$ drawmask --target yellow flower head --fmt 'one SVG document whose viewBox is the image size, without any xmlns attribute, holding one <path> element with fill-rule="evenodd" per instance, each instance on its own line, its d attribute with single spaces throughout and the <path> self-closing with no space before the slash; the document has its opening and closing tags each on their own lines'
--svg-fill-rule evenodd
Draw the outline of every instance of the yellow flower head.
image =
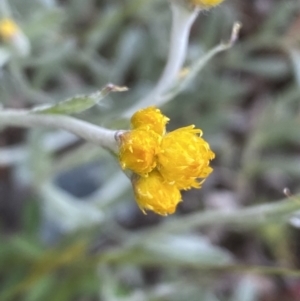
<svg viewBox="0 0 300 301">
<path fill-rule="evenodd" d="M 186 190 L 192 188 L 199 188 L 207 176 L 212 172 L 212 168 L 208 165 L 215 155 L 210 149 L 209 145 L 205 140 L 201 138 L 202 132 L 200 129 L 195 129 L 193 125 L 186 127 L 180 128 L 172 132 L 165 134 L 165 126 L 169 119 L 153 106 L 139 111 L 132 116 L 131 123 L 133 129 L 118 136 L 120 147 L 119 158 L 120 164 L 123 169 L 129 169 L 134 173 L 132 182 L 137 202 L 142 211 L 151 210 L 161 215 L 165 215 L 174 213 L 177 205 L 181 200 L 180 190 Z"/>
<path fill-rule="evenodd" d="M 161 136 L 154 132 L 155 131 L 140 129 L 136 129 L 122 134 L 118 137 L 120 145 L 119 155 L 119 159 L 122 169 L 129 169 L 135 173 L 140 175 L 145 176 L 154 169 L 157 163 L 156 160 L 156 156 L 160 148 Z"/>
<path fill-rule="evenodd" d="M 12 20 L 8 18 L 7 18 L 0 20 L 0 36 L 3 40 L 7 41 L 14 37 L 20 30 L 16 23 Z"/>
<path fill-rule="evenodd" d="M 154 107 L 147 107 L 149 108 L 142 109 L 138 111 L 132 116 L 131 121 L 131 125 L 132 129 L 136 129 L 141 128 L 148 130 L 152 130 L 158 134 L 162 136 L 165 132 L 165 127 L 170 118 L 165 117 L 158 108 Z"/>
<path fill-rule="evenodd" d="M 145 213 L 145 210 L 150 210 L 155 212 L 161 215 L 165 215 L 172 214 L 175 212 L 177 205 L 181 200 L 181 195 L 179 189 L 174 185 L 168 183 L 164 181 L 164 180 L 158 171 L 154 170 L 155 171 L 151 172 L 147 178 L 143 177 L 140 177 L 136 179 L 133 179 L 133 187 L 137 203 L 141 210 Z"/>
<path fill-rule="evenodd" d="M 189 3 L 193 5 L 197 6 L 201 8 L 207 9 L 218 5 L 225 0 L 188 0 Z"/>
<path fill-rule="evenodd" d="M 163 177 L 170 183 L 174 183 L 180 189 L 199 188 L 201 184 L 198 180 L 204 179 L 211 173 L 212 169 L 209 165 L 211 160 L 213 159 L 215 155 L 210 149 L 209 145 L 205 140 L 200 137 L 202 133 L 200 129 L 195 129 L 193 125 L 188 127 L 180 128 L 164 136 L 161 143 L 161 150 L 158 156 L 158 168 Z"/>
</svg>

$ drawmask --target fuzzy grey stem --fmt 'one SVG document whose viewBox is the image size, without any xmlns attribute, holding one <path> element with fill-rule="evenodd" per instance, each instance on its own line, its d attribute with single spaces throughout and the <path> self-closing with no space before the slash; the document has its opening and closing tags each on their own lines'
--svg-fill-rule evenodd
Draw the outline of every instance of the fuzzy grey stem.
<svg viewBox="0 0 300 301">
<path fill-rule="evenodd" d="M 57 129 L 62 129 L 70 132 L 92 143 L 96 144 L 105 148 L 113 152 L 117 152 L 117 143 L 115 139 L 115 135 L 116 131 L 111 130 L 100 127 L 84 121 L 82 121 L 72 117 L 59 115 L 37 114 L 28 113 L 28 111 L 24 110 L 4 110 L 0 112 L 0 128 L 3 126 L 31 127 L 41 127 Z"/>
<path fill-rule="evenodd" d="M 11 16 L 11 13 L 10 8 L 7 1 L 5 0 L 0 0 L 0 16 L 3 17 L 7 17 Z"/>
<path fill-rule="evenodd" d="M 137 102 L 137 103 L 124 113 L 124 117 L 129 117 L 136 111 L 141 108 L 151 105 L 158 105 L 159 99 L 175 82 L 179 72 L 185 60 L 188 44 L 190 29 L 198 14 L 199 10 L 195 9 L 191 11 L 180 4 L 173 1 L 170 4 L 172 12 L 172 24 L 170 44 L 169 49 L 168 60 L 163 72 L 157 84 L 151 92 L 143 99 Z"/>
<path fill-rule="evenodd" d="M 190 29 L 199 11 L 191 11 L 187 10 L 175 2 L 171 3 L 171 7 L 173 16 L 172 25 L 170 46 L 169 50 L 168 61 L 155 89 L 149 96 L 148 99 L 152 98 L 155 102 L 157 96 L 160 95 L 170 88 L 170 87 L 174 82 L 185 60 L 187 49 Z"/>
</svg>

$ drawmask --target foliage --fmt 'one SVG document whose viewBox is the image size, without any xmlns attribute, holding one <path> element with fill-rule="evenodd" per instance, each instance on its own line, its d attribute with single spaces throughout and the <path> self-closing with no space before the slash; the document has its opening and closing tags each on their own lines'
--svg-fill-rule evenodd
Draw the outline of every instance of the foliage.
<svg viewBox="0 0 300 301">
<path fill-rule="evenodd" d="M 189 70 L 183 70 L 177 85 L 167 95 L 161 110 L 170 118 L 170 130 L 192 124 L 203 130 L 217 158 L 212 162 L 214 171 L 201 190 L 185 192 L 176 215 L 165 218 L 150 213 L 143 215 L 134 202 L 130 182 L 111 155 L 96 145 L 86 143 L 69 133 L 55 130 L 3 128 L 0 135 L 0 300 L 48 301 L 101 300 L 176 300 L 218 301 L 299 300 L 299 235 L 297 214 L 300 173 L 299 156 L 299 73 L 299 4 L 291 0 L 257 2 L 227 0 L 220 6 L 199 15 L 192 29 L 186 64 Z M 80 107 L 63 106 L 63 113 L 75 113 L 82 119 L 95 124 L 115 129 L 126 129 L 130 124 L 122 114 L 138 100 L 146 96 L 157 81 L 167 57 L 171 16 L 167 1 L 157 0 L 65 0 L 11 0 L 0 2 L 0 12 L 3 17 L 13 18 L 30 44 L 30 53 L 19 51 L 3 40 L 0 49 L 1 78 L 0 83 L 0 103 L 5 108 L 23 109 L 49 106 L 61 115 L 61 100 L 72 99 Z M 208 51 L 222 40 L 227 41 L 234 21 L 240 21 L 243 25 L 239 40 L 231 49 L 216 56 L 203 66 Z M 128 92 L 110 94 L 99 103 L 97 91 L 109 83 L 130 88 Z M 81 108 L 81 99 L 73 95 L 88 97 L 88 107 Z"/>
</svg>

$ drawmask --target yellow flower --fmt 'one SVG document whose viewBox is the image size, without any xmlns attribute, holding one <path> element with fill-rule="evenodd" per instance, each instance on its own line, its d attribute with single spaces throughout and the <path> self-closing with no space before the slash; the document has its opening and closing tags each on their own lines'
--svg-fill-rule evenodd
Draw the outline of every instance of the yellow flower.
<svg viewBox="0 0 300 301">
<path fill-rule="evenodd" d="M 201 138 L 203 132 L 199 129 L 195 129 L 193 125 L 181 128 L 169 133 L 165 134 L 165 126 L 169 119 L 154 107 L 149 107 L 135 113 L 131 119 L 132 130 L 124 133 L 118 136 L 120 147 L 119 158 L 120 164 L 123 169 L 128 169 L 133 172 L 132 183 L 137 202 L 142 211 L 151 210 L 161 215 L 165 215 L 174 213 L 178 204 L 181 200 L 180 190 L 185 190 L 193 188 L 200 188 L 202 183 L 211 172 L 210 161 L 214 158 L 214 154 L 210 149 L 209 145 L 205 140 Z"/>
<path fill-rule="evenodd" d="M 162 136 L 165 132 L 165 127 L 170 118 L 165 117 L 158 108 L 154 107 L 147 107 L 149 108 L 142 109 L 138 111 L 132 116 L 131 121 L 131 126 L 133 129 L 142 128 L 146 130 L 152 130 L 158 134 Z"/>
<path fill-rule="evenodd" d="M 200 129 L 195 129 L 193 125 L 186 127 L 180 128 L 164 136 L 161 143 L 161 150 L 158 155 L 158 168 L 164 179 L 170 183 L 173 183 L 180 189 L 200 188 L 201 184 L 206 177 L 212 172 L 212 168 L 209 166 L 210 162 L 214 157 L 214 153 L 210 149 L 209 145 L 205 140 L 200 137 L 202 133 Z"/>
<path fill-rule="evenodd" d="M 161 136 L 151 130 L 137 129 L 119 135 L 119 141 L 120 145 L 119 154 L 119 159 L 122 169 L 129 169 L 134 172 L 142 176 L 145 176 L 154 169 L 157 163 L 156 160 L 156 156 L 160 149 Z"/>
<path fill-rule="evenodd" d="M 0 36 L 3 40 L 7 41 L 14 37 L 20 30 L 16 23 L 12 20 L 8 18 L 7 18 L 0 20 Z"/>
<path fill-rule="evenodd" d="M 174 185 L 168 183 L 164 181 L 164 180 L 158 171 L 154 170 L 154 171 L 150 173 L 148 177 L 140 177 L 133 179 L 133 187 L 137 203 L 141 210 L 145 213 L 145 210 L 150 210 L 155 212 L 161 215 L 166 215 L 174 213 L 178 204 L 181 200 L 181 195 L 179 189 Z"/>
<path fill-rule="evenodd" d="M 198 6 L 201 8 L 205 8 L 205 9 L 219 5 L 220 3 L 224 1 L 225 0 L 188 0 L 189 3 L 193 5 Z"/>
</svg>

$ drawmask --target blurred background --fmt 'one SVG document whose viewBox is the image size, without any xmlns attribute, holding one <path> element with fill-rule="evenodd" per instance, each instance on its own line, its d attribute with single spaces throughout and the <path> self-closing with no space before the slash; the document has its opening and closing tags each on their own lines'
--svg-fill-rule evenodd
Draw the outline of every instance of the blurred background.
<svg viewBox="0 0 300 301">
<path fill-rule="evenodd" d="M 200 190 L 183 192 L 183 200 L 174 216 L 163 217 L 150 213 L 145 215 L 137 208 L 128 178 L 121 172 L 117 162 L 109 153 L 66 132 L 41 129 L 2 128 L 0 132 L 0 300 L 53 301 L 282 301 L 300 301 L 300 279 L 295 272 L 300 266 L 300 215 L 294 214 L 283 222 L 281 217 L 260 226 L 255 218 L 244 224 L 242 216 L 231 225 L 230 220 L 222 226 L 213 225 L 213 219 L 225 213 L 243 212 L 244 208 L 266 204 L 272 206 L 287 198 L 282 191 L 286 186 L 294 196 L 300 191 L 300 6 L 298 0 L 226 0 L 222 5 L 208 12 L 202 12 L 192 28 L 187 60 L 189 66 L 222 40 L 228 40 L 233 22 L 240 21 L 243 25 L 239 40 L 233 48 L 214 57 L 184 92 L 160 109 L 171 119 L 168 130 L 192 124 L 202 129 L 216 156 L 213 162 L 214 171 Z M 57 102 L 75 95 L 94 92 L 109 82 L 130 87 L 130 92 L 111 95 L 94 108 L 75 117 L 103 126 L 118 129 L 127 126 L 117 118 L 120 113 L 149 92 L 159 77 L 167 57 L 171 17 L 167 0 L 0 0 L 0 16 L 14 20 L 21 29 L 19 38 L 11 43 L 3 38 L 0 47 L 0 105 L 6 108 L 30 108 L 37 105 Z M 209 217 L 209 227 L 185 222 L 212 209 L 217 214 Z"/>
</svg>

